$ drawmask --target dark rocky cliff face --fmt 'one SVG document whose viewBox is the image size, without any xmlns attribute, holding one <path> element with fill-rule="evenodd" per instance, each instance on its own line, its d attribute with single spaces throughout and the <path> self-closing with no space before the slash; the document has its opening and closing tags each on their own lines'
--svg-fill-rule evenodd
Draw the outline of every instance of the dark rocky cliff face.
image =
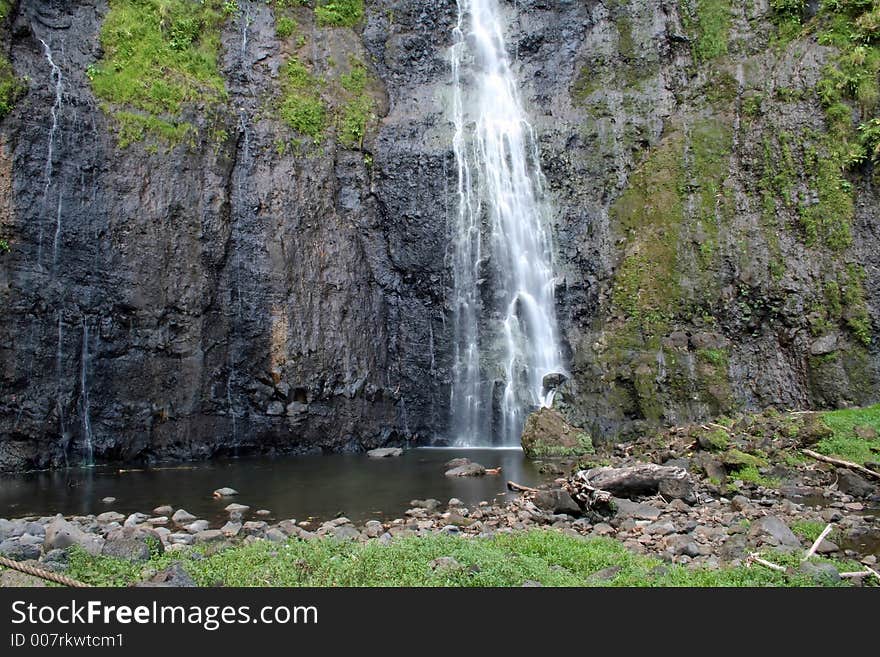
<svg viewBox="0 0 880 657">
<path fill-rule="evenodd" d="M 292 10 L 298 34 L 279 37 L 279 8 L 264 2 L 238 0 L 222 21 L 219 72 L 228 91 L 219 108 L 191 101 L 184 111 L 197 136 L 171 145 L 148 133 L 121 147 L 120 125 L 89 79 L 106 56 L 98 36 L 110 8 L 106 2 L 23 1 L 11 4 L 1 27 L 3 52 L 26 89 L 0 123 L 0 237 L 10 245 L 0 256 L 0 470 L 79 463 L 90 448 L 97 459 L 198 458 L 239 451 L 355 450 L 443 437 L 449 396 L 448 215 L 454 210 L 448 53 L 456 4 L 374 0 L 354 27 L 319 25 L 308 7 Z M 833 221 L 804 211 L 831 203 L 828 177 L 817 164 L 829 129 L 814 89 L 834 51 L 809 34 L 780 46 L 765 2 L 730 8 L 722 49 L 702 48 L 700 13 L 685 2 L 505 2 L 524 100 L 534 120 L 556 209 L 560 317 L 572 374 L 560 406 L 599 439 L 653 424 L 764 406 L 833 406 L 875 399 L 878 362 L 873 330 L 880 307 L 880 204 L 869 163 L 847 170 L 850 239 L 835 239 Z M 275 110 L 285 63 L 295 55 L 322 77 L 355 58 L 368 68 L 376 118 L 356 144 L 328 129 L 303 147 Z"/>
</svg>

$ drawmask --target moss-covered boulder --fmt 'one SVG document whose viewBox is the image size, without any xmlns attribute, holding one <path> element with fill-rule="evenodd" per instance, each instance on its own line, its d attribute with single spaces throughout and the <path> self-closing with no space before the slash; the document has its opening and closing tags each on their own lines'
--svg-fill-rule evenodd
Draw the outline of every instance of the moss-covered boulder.
<svg viewBox="0 0 880 657">
<path fill-rule="evenodd" d="M 594 452 L 591 437 L 585 430 L 575 427 L 568 423 L 559 411 L 548 408 L 543 408 L 531 414 L 527 419 L 521 438 L 523 450 L 528 458 L 555 457 L 575 457 Z"/>
</svg>

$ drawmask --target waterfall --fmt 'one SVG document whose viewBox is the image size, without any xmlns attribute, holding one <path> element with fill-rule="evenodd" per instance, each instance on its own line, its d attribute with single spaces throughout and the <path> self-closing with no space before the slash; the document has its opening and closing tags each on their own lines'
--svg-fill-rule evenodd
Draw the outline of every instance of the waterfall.
<svg viewBox="0 0 880 657">
<path fill-rule="evenodd" d="M 80 380 L 80 410 L 82 419 L 83 435 L 85 451 L 84 465 L 94 465 L 94 457 L 93 436 L 90 418 L 90 410 L 88 392 L 88 375 L 89 353 L 88 347 L 89 339 L 89 331 L 87 322 L 84 316 L 82 327 L 81 365 Z"/>
<path fill-rule="evenodd" d="M 454 128 L 453 149 L 457 166 L 457 216 L 453 218 L 453 284 L 454 338 L 451 407 L 453 437 L 458 444 L 517 446 L 526 414 L 536 407 L 551 405 L 552 393 L 544 389 L 543 380 L 548 373 L 563 372 L 555 313 L 552 249 L 544 187 L 536 137 L 523 108 L 505 45 L 501 12 L 496 0 L 458 0 L 458 17 L 451 54 L 453 85 L 452 109 Z"/>
<path fill-rule="evenodd" d="M 50 82 L 54 91 L 54 102 L 50 109 L 52 123 L 49 132 L 45 172 L 44 205 L 49 193 L 53 176 L 53 162 L 55 143 L 59 125 L 59 118 L 62 107 L 63 91 L 63 76 L 61 71 L 54 60 L 50 46 L 44 40 L 39 39 L 44 49 L 44 54 L 50 67 Z M 61 236 L 62 218 L 62 191 L 59 185 L 57 205 L 55 209 L 55 232 L 53 244 L 53 272 L 57 265 L 59 246 Z M 38 263 L 40 259 L 42 243 L 42 228 L 40 234 L 40 242 L 38 250 Z"/>
</svg>

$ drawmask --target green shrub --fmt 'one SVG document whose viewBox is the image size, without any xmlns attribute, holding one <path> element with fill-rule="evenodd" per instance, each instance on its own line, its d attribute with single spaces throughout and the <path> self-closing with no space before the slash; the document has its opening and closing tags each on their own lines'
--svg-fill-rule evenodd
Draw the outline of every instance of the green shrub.
<svg viewBox="0 0 880 657">
<path fill-rule="evenodd" d="M 227 98 L 225 83 L 219 71 L 220 31 L 224 18 L 224 3 L 219 0 L 192 2 L 185 0 L 111 0 L 99 36 L 104 53 L 102 59 L 86 71 L 94 92 L 120 123 L 121 140 L 129 144 L 136 136 L 140 139 L 150 135 L 163 139 L 180 136 L 188 131 L 182 128 L 169 129 L 169 125 L 180 126 L 184 107 L 196 103 L 219 105 Z M 136 114 L 141 116 L 142 120 L 133 119 Z"/>
<path fill-rule="evenodd" d="M 362 20 L 364 13 L 364 4 L 363 0 L 330 0 L 321 4 L 315 8 L 315 14 L 319 26 L 331 26 L 350 27 L 355 25 Z"/>
<path fill-rule="evenodd" d="M 276 24 L 276 35 L 280 38 L 285 39 L 291 36 L 297 30 L 297 23 L 292 19 L 285 16 L 277 17 Z"/>
</svg>

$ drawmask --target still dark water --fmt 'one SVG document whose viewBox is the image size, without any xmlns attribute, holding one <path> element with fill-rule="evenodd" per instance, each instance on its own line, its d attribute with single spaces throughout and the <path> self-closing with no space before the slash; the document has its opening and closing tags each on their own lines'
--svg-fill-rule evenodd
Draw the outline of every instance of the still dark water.
<svg viewBox="0 0 880 657">
<path fill-rule="evenodd" d="M 168 504 L 220 525 L 226 520 L 225 506 L 232 501 L 250 506 L 252 511 L 270 509 L 269 520 L 318 518 L 327 520 L 341 513 L 354 521 L 400 517 L 412 499 L 436 498 L 444 504 L 454 496 L 469 505 L 506 497 L 506 480 L 533 486 L 543 478 L 519 450 L 412 449 L 395 458 L 371 459 L 362 454 L 339 454 L 284 458 L 233 459 L 123 471 L 113 468 L 85 468 L 0 476 L 0 518 L 55 514 L 76 515 L 97 514 L 107 510 L 150 513 L 156 506 Z M 499 476 L 469 477 L 446 477 L 444 463 L 462 455 L 487 467 L 503 467 Z M 212 491 L 228 485 L 241 493 L 232 500 L 213 500 Z M 116 502 L 108 505 L 101 502 L 104 497 L 116 497 Z"/>
</svg>

